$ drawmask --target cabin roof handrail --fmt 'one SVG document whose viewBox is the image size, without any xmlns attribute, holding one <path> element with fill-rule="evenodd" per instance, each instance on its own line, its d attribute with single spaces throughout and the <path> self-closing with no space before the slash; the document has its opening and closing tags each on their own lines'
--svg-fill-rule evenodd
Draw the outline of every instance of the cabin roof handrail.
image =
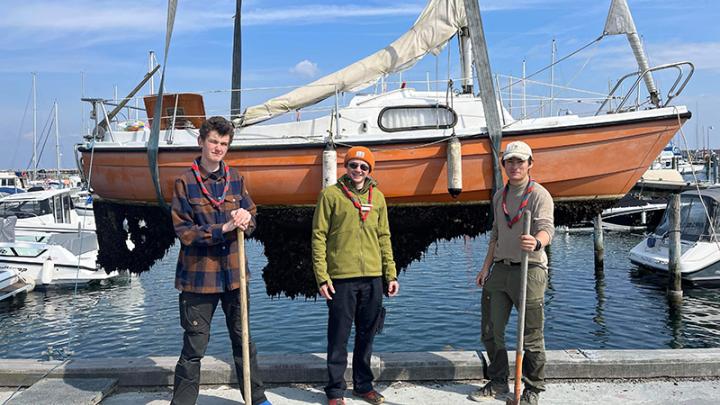
<svg viewBox="0 0 720 405">
<path fill-rule="evenodd" d="M 695 68 L 693 63 L 689 61 L 683 61 L 674 63 L 664 64 L 649 68 L 642 72 L 632 72 L 620 78 L 607 96 L 595 114 L 596 117 L 604 109 L 608 102 L 614 98 L 614 94 L 620 87 L 623 82 L 630 77 L 637 76 L 633 84 L 621 99 L 617 108 L 609 110 L 608 113 L 617 113 L 622 111 L 622 108 L 644 78 L 646 76 L 654 72 L 662 70 L 673 69 L 677 70 L 677 75 L 673 84 L 668 91 L 665 102 L 661 103 L 661 107 L 667 107 L 671 100 L 681 94 L 694 73 Z M 682 66 L 689 66 L 689 71 L 686 76 Z"/>
</svg>

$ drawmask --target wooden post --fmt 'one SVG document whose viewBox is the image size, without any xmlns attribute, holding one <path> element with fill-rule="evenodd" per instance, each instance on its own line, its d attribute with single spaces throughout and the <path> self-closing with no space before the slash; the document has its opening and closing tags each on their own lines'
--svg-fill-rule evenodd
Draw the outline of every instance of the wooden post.
<svg viewBox="0 0 720 405">
<path fill-rule="evenodd" d="M 238 250 L 240 275 L 240 305 L 241 309 L 242 343 L 243 375 L 243 397 L 246 404 L 252 403 L 250 376 L 249 332 L 248 295 L 247 283 L 244 239 L 244 232 L 237 227 Z"/>
<path fill-rule="evenodd" d="M 681 253 L 680 236 L 680 194 L 673 194 L 668 206 L 670 222 L 669 236 L 668 263 L 669 278 L 668 291 L 668 298 L 674 303 L 681 303 L 683 294 L 681 274 L 679 265 L 679 261 Z"/>
<path fill-rule="evenodd" d="M 521 276 L 520 295 L 518 305 L 516 358 L 515 362 L 514 399 L 514 405 L 518 405 L 520 400 L 522 384 L 522 363 L 524 352 L 524 335 L 526 307 L 528 267 L 528 252 L 523 250 L 521 254 Z M 531 220 L 531 213 L 527 209 L 523 214 L 523 234 L 526 235 L 530 234 Z M 509 399 L 506 403 L 510 402 Z"/>
<path fill-rule="evenodd" d="M 594 248 L 595 270 L 598 271 L 602 271 L 604 263 L 604 240 L 602 222 L 602 218 L 600 213 L 598 213 L 594 221 Z"/>
</svg>

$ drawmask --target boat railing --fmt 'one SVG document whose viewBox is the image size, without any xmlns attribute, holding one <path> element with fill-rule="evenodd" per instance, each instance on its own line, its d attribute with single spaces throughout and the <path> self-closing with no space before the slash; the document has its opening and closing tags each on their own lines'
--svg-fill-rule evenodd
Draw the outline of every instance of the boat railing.
<svg viewBox="0 0 720 405">
<path fill-rule="evenodd" d="M 688 61 L 683 61 L 653 67 L 641 72 L 634 72 L 627 74 L 619 79 L 595 114 L 596 115 L 600 114 L 610 101 L 615 98 L 615 94 L 625 81 L 630 78 L 636 77 L 632 85 L 620 99 L 620 103 L 614 108 L 610 107 L 607 112 L 608 114 L 621 112 L 629 110 L 636 110 L 640 107 L 638 103 L 630 107 L 625 108 L 626 104 L 633 94 L 637 91 L 641 81 L 648 75 L 654 72 L 674 69 L 676 72 L 676 76 L 672 86 L 667 93 L 664 103 L 661 102 L 660 108 L 668 106 L 671 100 L 680 95 L 693 75 L 695 69 L 693 64 Z M 684 67 L 689 68 L 689 70 L 686 74 Z"/>
</svg>

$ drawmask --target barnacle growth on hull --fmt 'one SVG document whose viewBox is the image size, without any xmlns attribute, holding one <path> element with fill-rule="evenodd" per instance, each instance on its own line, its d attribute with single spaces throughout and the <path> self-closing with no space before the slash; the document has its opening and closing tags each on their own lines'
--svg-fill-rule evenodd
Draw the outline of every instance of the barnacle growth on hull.
<svg viewBox="0 0 720 405">
<path fill-rule="evenodd" d="M 175 237 L 169 213 L 159 207 L 126 205 L 100 200 L 95 202 L 95 210 L 100 248 L 98 261 L 106 271 L 119 270 L 129 270 L 132 274 L 149 270 L 153 264 L 164 256 L 175 241 Z M 318 294 L 312 270 L 310 242 L 313 207 L 258 207 L 258 227 L 252 237 L 262 243 L 268 262 L 262 272 L 267 294 L 271 296 L 278 296 L 314 298 Z M 489 204 L 458 204 L 431 206 L 389 206 L 389 217 L 394 257 L 399 272 L 406 269 L 412 262 L 420 260 L 434 242 L 442 239 L 447 240 L 464 236 L 474 237 L 489 230 L 491 226 Z M 614 204 L 616 200 L 588 200 L 555 203 L 555 222 L 557 226 L 577 224 L 593 219 L 598 213 Z M 129 236 L 135 247 L 131 251 L 125 242 Z"/>
</svg>

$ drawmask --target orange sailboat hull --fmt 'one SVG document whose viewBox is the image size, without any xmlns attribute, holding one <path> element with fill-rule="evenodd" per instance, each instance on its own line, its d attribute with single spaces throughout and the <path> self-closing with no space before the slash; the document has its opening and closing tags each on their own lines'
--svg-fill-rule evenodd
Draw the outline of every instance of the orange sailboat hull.
<svg viewBox="0 0 720 405">
<path fill-rule="evenodd" d="M 533 148 L 536 165 L 531 171 L 532 177 L 545 186 L 556 200 L 611 199 L 618 198 L 628 192 L 690 115 L 680 116 L 556 129 L 506 131 L 503 135 L 503 145 L 514 140 L 523 140 Z M 376 155 L 376 169 L 373 173 L 390 204 L 437 204 L 457 202 L 488 202 L 491 193 L 493 173 L 490 141 L 486 134 L 460 138 L 462 145 L 463 192 L 455 200 L 448 194 L 446 144 L 435 139 L 399 141 L 392 143 L 374 143 L 369 145 Z M 256 146 L 241 148 L 232 147 L 226 159 L 227 164 L 238 168 L 245 177 L 251 194 L 259 206 L 313 205 L 321 188 L 323 144 L 289 146 L 285 148 Z M 97 195 L 104 199 L 129 204 L 157 204 L 157 198 L 148 167 L 147 149 L 139 148 L 96 147 L 91 160 L 91 150 L 81 148 L 83 169 Z M 160 182 L 164 199 L 170 202 L 174 181 L 199 153 L 199 148 L 162 146 L 158 155 Z M 338 147 L 338 174 L 343 173 L 342 161 L 346 148 Z"/>
</svg>

